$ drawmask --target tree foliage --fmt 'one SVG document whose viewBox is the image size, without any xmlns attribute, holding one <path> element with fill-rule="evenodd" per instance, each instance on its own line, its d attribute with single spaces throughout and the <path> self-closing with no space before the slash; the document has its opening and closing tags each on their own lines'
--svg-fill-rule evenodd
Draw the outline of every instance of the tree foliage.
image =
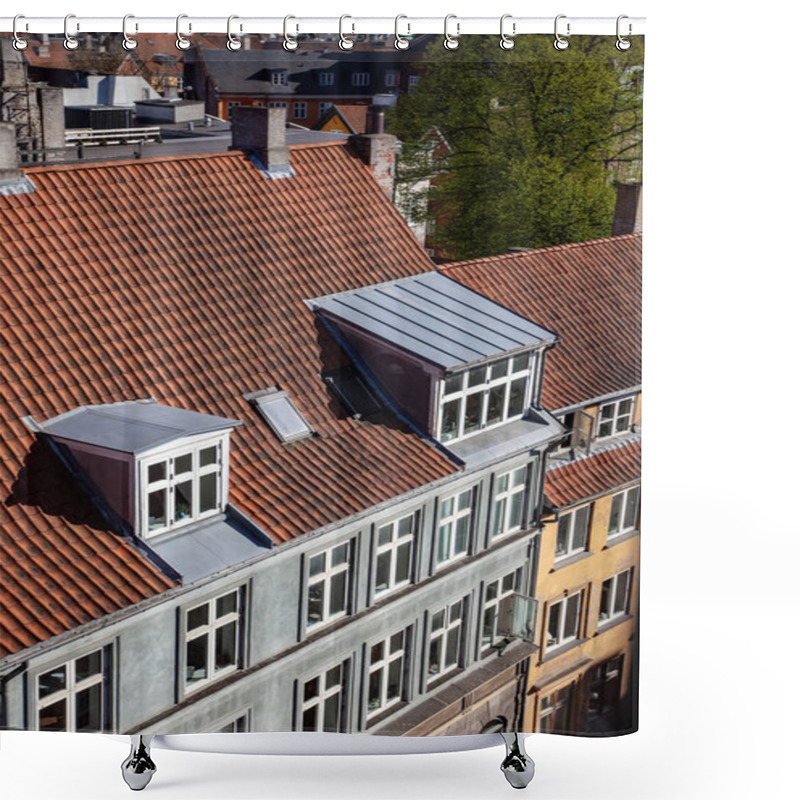
<svg viewBox="0 0 800 800">
<path fill-rule="evenodd" d="M 442 135 L 451 149 L 435 162 L 437 171 L 427 212 L 435 221 L 431 236 L 436 249 L 446 257 L 462 259 L 497 254 L 514 247 L 538 247 L 611 235 L 615 197 L 613 180 L 640 180 L 643 46 L 639 40 L 625 53 L 618 52 L 607 37 L 572 37 L 568 51 L 557 52 L 547 36 L 519 36 L 513 50 L 501 51 L 496 37 L 464 36 L 456 52 L 433 46 L 425 53 L 421 79 L 414 94 L 400 97 L 387 122 L 387 129 L 405 142 L 398 170 L 398 180 L 412 182 L 432 173 L 430 149 L 419 145 L 433 128 Z"/>
</svg>

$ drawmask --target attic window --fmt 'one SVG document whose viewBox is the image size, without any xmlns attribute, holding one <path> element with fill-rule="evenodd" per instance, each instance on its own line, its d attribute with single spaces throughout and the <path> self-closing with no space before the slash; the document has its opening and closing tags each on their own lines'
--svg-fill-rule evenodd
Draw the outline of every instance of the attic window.
<svg viewBox="0 0 800 800">
<path fill-rule="evenodd" d="M 286 70 L 274 70 L 271 74 L 271 81 L 273 85 L 287 85 L 287 74 Z"/>
<path fill-rule="evenodd" d="M 307 437 L 313 434 L 313 430 L 289 397 L 287 392 L 274 388 L 246 396 L 256 407 L 261 415 L 281 441 L 286 443 Z"/>
<path fill-rule="evenodd" d="M 352 367 L 347 367 L 342 369 L 334 371 L 322 376 L 324 381 L 332 390 L 336 396 L 351 413 L 355 420 L 370 416 L 381 410 L 381 404 L 371 390 L 364 381 Z"/>
</svg>

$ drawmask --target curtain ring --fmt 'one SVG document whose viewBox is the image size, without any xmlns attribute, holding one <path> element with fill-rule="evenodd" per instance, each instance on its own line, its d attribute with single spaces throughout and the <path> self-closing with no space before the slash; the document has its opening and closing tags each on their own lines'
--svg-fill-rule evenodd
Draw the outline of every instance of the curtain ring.
<svg viewBox="0 0 800 800">
<path fill-rule="evenodd" d="M 621 21 L 624 19 L 629 19 L 627 15 L 621 15 L 617 18 L 616 29 L 617 40 L 615 46 L 620 51 L 625 51 L 630 49 L 632 43 L 628 38 L 624 38 L 621 34 Z M 632 25 L 629 21 L 628 26 L 628 36 L 632 35 Z"/>
<path fill-rule="evenodd" d="M 12 45 L 15 50 L 22 51 L 28 47 L 28 41 L 20 37 L 18 31 L 18 21 L 21 19 L 26 19 L 24 15 L 19 14 L 14 16 L 12 26 Z M 26 22 L 25 28 L 27 31 L 28 26 Z"/>
<path fill-rule="evenodd" d="M 283 28 L 283 37 L 284 35 L 283 47 L 287 52 L 294 52 L 298 47 L 298 42 L 296 38 L 289 35 L 288 30 L 288 24 L 290 20 L 294 20 L 297 18 L 291 15 L 287 15 L 284 19 Z"/>
<path fill-rule="evenodd" d="M 410 44 L 409 39 L 400 37 L 399 29 L 400 19 L 407 19 L 407 15 L 398 15 L 395 19 L 395 38 L 394 47 L 398 50 L 405 50 L 409 48 Z M 406 36 L 411 36 L 410 28 L 410 24 L 407 23 L 407 28 L 408 30 Z"/>
<path fill-rule="evenodd" d="M 444 24 L 444 35 L 443 46 L 450 51 L 457 49 L 459 45 L 458 36 L 460 32 L 460 23 L 457 19 L 457 15 L 453 14 L 449 14 L 445 17 Z M 450 19 L 456 19 L 456 30 L 455 35 L 450 34 L 448 28 Z"/>
<path fill-rule="evenodd" d="M 565 51 L 569 46 L 569 40 L 559 35 L 559 20 L 567 18 L 567 15 L 560 14 L 555 17 L 554 30 L 555 35 L 554 46 L 557 51 Z M 566 31 L 566 35 L 569 36 L 571 26 L 570 22 L 567 22 Z"/>
<path fill-rule="evenodd" d="M 138 46 L 138 42 L 127 34 L 127 23 L 129 19 L 135 19 L 134 15 L 128 14 L 123 17 L 122 30 L 123 41 L 122 42 L 122 46 L 125 50 L 130 51 L 134 50 Z M 138 23 L 134 23 L 134 30 L 138 32 Z"/>
<path fill-rule="evenodd" d="M 240 18 L 235 15 L 228 16 L 227 27 L 227 32 L 228 40 L 226 44 L 228 50 L 232 52 L 240 50 L 243 42 L 232 33 L 232 21 Z"/>
<path fill-rule="evenodd" d="M 500 20 L 500 47 L 504 50 L 509 50 L 513 48 L 515 44 L 514 36 L 516 35 L 516 23 L 512 21 L 511 35 L 506 34 L 504 30 L 505 21 L 512 18 L 512 14 L 504 14 Z"/>
<path fill-rule="evenodd" d="M 73 51 L 79 47 L 79 40 L 71 35 L 68 30 L 69 20 L 76 18 L 76 14 L 67 14 L 64 19 L 64 37 L 65 37 L 63 45 L 66 50 Z M 76 30 L 80 27 L 76 26 Z"/>
<path fill-rule="evenodd" d="M 176 19 L 176 48 L 183 51 L 187 50 L 191 45 L 191 41 L 182 34 L 180 29 L 182 20 L 188 18 L 188 14 L 179 14 Z M 189 25 L 189 30 L 191 33 L 191 22 Z"/>
<path fill-rule="evenodd" d="M 345 14 L 340 17 L 339 26 L 339 47 L 343 50 L 352 50 L 356 41 L 352 38 L 345 37 L 343 30 L 344 22 L 347 19 L 353 19 L 350 15 Z M 354 23 L 352 27 L 354 32 L 355 27 Z"/>
</svg>

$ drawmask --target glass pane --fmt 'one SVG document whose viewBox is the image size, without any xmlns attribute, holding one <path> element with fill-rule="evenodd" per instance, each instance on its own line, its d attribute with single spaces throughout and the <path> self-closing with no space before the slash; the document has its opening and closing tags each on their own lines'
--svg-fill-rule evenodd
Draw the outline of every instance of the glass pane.
<svg viewBox="0 0 800 800">
<path fill-rule="evenodd" d="M 558 522 L 557 537 L 555 555 L 559 556 L 567 554 L 568 550 L 571 514 L 566 514 L 561 517 Z"/>
<path fill-rule="evenodd" d="M 397 524 L 397 531 L 398 539 L 407 536 L 412 533 L 414 522 L 414 515 L 409 515 L 399 520 Z"/>
<path fill-rule="evenodd" d="M 209 615 L 209 609 L 208 605 L 203 605 L 189 611 L 187 615 L 187 630 L 190 631 L 208 623 Z"/>
<path fill-rule="evenodd" d="M 215 446 L 204 448 L 199 451 L 199 461 L 200 467 L 207 466 L 218 463 L 218 449 L 216 445 Z"/>
<path fill-rule="evenodd" d="M 333 567 L 335 567 L 345 563 L 348 561 L 348 555 L 349 543 L 345 543 L 333 549 L 331 561 Z"/>
<path fill-rule="evenodd" d="M 632 408 L 632 399 L 627 399 L 619 402 L 618 407 L 618 416 L 623 415 L 630 415 Z"/>
<path fill-rule="evenodd" d="M 458 495 L 458 502 L 457 511 L 463 511 L 471 508 L 472 490 L 467 490 Z"/>
<path fill-rule="evenodd" d="M 617 578 L 617 583 L 614 601 L 614 614 L 624 614 L 627 610 L 627 603 L 628 587 L 630 576 L 630 572 L 621 573 Z"/>
<path fill-rule="evenodd" d="M 236 622 L 231 622 L 217 629 L 215 633 L 215 670 L 219 671 L 228 667 L 234 666 L 236 662 L 236 650 L 237 626 Z"/>
<path fill-rule="evenodd" d="M 148 532 L 157 529 L 166 525 L 166 490 L 162 489 L 157 491 L 148 493 Z"/>
<path fill-rule="evenodd" d="M 458 436 L 459 421 L 461 414 L 461 406 L 462 400 L 460 398 L 444 403 L 442 407 L 441 441 L 448 441 Z"/>
<path fill-rule="evenodd" d="M 506 512 L 507 502 L 506 498 L 502 498 L 495 502 L 495 511 L 492 530 L 492 535 L 498 535 L 506 530 Z"/>
<path fill-rule="evenodd" d="M 585 550 L 586 546 L 588 532 L 589 506 L 586 506 L 579 509 L 575 512 L 575 521 L 573 533 L 573 550 Z"/>
<path fill-rule="evenodd" d="M 503 360 L 493 363 L 490 368 L 490 380 L 495 380 L 507 376 L 509 364 L 510 363 L 509 359 L 503 359 Z"/>
<path fill-rule="evenodd" d="M 640 488 L 636 487 L 627 492 L 627 500 L 623 524 L 625 529 L 629 529 L 634 528 L 637 522 Z"/>
<path fill-rule="evenodd" d="M 370 661 L 372 665 L 373 665 L 382 660 L 384 656 L 384 649 L 385 643 L 382 641 L 372 646 L 370 656 Z"/>
<path fill-rule="evenodd" d="M 232 733 L 236 732 L 236 721 L 232 721 L 215 732 L 219 733 Z"/>
<path fill-rule="evenodd" d="M 307 620 L 307 627 L 322 621 L 324 610 L 323 602 L 324 596 L 324 582 L 320 581 L 309 585 Z"/>
<path fill-rule="evenodd" d="M 469 516 L 465 516 L 458 519 L 456 525 L 456 536 L 454 550 L 455 554 L 464 554 L 467 550 L 470 525 L 470 520 Z"/>
<path fill-rule="evenodd" d="M 389 551 L 378 554 L 376 562 L 376 568 L 375 591 L 377 593 L 387 590 L 389 586 L 391 559 Z"/>
<path fill-rule="evenodd" d="M 512 364 L 512 372 L 515 373 L 528 370 L 530 353 L 523 353 L 518 355 L 514 356 Z"/>
<path fill-rule="evenodd" d="M 304 702 L 314 699 L 319 696 L 319 678 L 315 677 L 304 684 L 303 697 Z"/>
<path fill-rule="evenodd" d="M 309 564 L 309 576 L 314 577 L 323 572 L 325 568 L 326 554 L 322 553 L 311 557 Z"/>
<path fill-rule="evenodd" d="M 602 583 L 601 597 L 599 618 L 601 622 L 610 618 L 610 595 L 613 579 L 608 579 Z"/>
<path fill-rule="evenodd" d="M 38 719 L 40 731 L 66 731 L 67 727 L 66 712 L 66 700 L 62 700 L 40 709 Z"/>
<path fill-rule="evenodd" d="M 458 601 L 450 606 L 449 613 L 449 619 L 451 623 L 455 622 L 461 618 L 462 608 L 462 601 Z"/>
<path fill-rule="evenodd" d="M 485 392 L 477 392 L 467 396 L 464 423 L 464 434 L 480 430 L 482 418 Z"/>
<path fill-rule="evenodd" d="M 191 452 L 177 457 L 174 460 L 174 466 L 175 474 L 178 475 L 193 471 L 192 468 L 193 456 Z"/>
<path fill-rule="evenodd" d="M 521 415 L 524 412 L 526 396 L 527 378 L 523 377 L 514 380 L 510 382 L 508 409 L 507 415 L 509 418 Z"/>
<path fill-rule="evenodd" d="M 620 532 L 620 522 L 624 495 L 618 494 L 613 497 L 611 507 L 609 522 L 609 534 L 614 534 Z"/>
<path fill-rule="evenodd" d="M 380 546 L 388 544 L 392 541 L 393 526 L 390 524 L 379 528 L 378 533 L 378 545 Z"/>
<path fill-rule="evenodd" d="M 521 527 L 523 519 L 523 492 L 517 492 L 511 496 L 507 530 L 512 530 Z"/>
<path fill-rule="evenodd" d="M 439 673 L 441 668 L 442 650 L 442 636 L 438 636 L 430 641 L 428 673 L 430 675 L 435 675 Z"/>
<path fill-rule="evenodd" d="M 53 693 L 62 690 L 66 688 L 66 665 L 62 665 L 51 671 L 39 676 L 38 681 L 38 695 L 40 699 L 44 698 Z"/>
<path fill-rule="evenodd" d="M 202 635 L 188 642 L 186 649 L 186 685 L 190 686 L 207 678 L 208 639 L 208 635 Z"/>
<path fill-rule="evenodd" d="M 75 715 L 76 732 L 94 732 L 102 730 L 102 685 L 99 683 L 77 693 L 75 699 Z"/>
<path fill-rule="evenodd" d="M 432 615 L 431 620 L 431 630 L 436 631 L 444 627 L 445 619 L 445 610 L 443 609 Z"/>
<path fill-rule="evenodd" d="M 452 516 L 454 507 L 454 500 L 452 497 L 444 500 L 441 505 L 440 512 L 440 518 L 444 518 Z"/>
<path fill-rule="evenodd" d="M 102 670 L 102 652 L 98 650 L 75 661 L 75 675 L 76 681 L 80 681 L 89 677 L 100 674 Z"/>
<path fill-rule="evenodd" d="M 498 581 L 494 581 L 486 587 L 486 600 L 489 601 L 496 599 L 498 595 Z"/>
<path fill-rule="evenodd" d="M 327 671 L 326 676 L 326 688 L 328 689 L 341 685 L 342 669 L 341 664 Z"/>
<path fill-rule="evenodd" d="M 464 373 L 459 373 L 450 376 L 445 379 L 444 391 L 445 395 L 453 394 L 462 390 Z"/>
<path fill-rule="evenodd" d="M 516 573 L 511 573 L 503 577 L 502 582 L 502 593 L 506 594 L 514 590 L 515 586 L 516 578 Z"/>
<path fill-rule="evenodd" d="M 549 612 L 548 625 L 548 644 L 552 645 L 558 642 L 560 637 L 559 627 L 561 610 L 564 601 L 551 605 Z"/>
<path fill-rule="evenodd" d="M 383 673 L 383 669 L 379 669 L 371 673 L 369 677 L 368 706 L 368 711 L 373 711 L 378 709 L 382 706 L 381 688 Z"/>
<path fill-rule="evenodd" d="M 450 547 L 452 528 L 452 523 L 448 523 L 439 527 L 437 545 L 437 562 L 441 563 L 447 560 L 450 556 Z"/>
<path fill-rule="evenodd" d="M 148 482 L 152 483 L 166 478 L 166 462 L 159 462 L 159 463 L 148 465 Z"/>
<path fill-rule="evenodd" d="M 304 732 L 317 732 L 317 722 L 318 706 L 314 705 L 303 712 L 303 719 L 302 723 Z"/>
<path fill-rule="evenodd" d="M 598 438 L 606 437 L 612 435 L 613 431 L 613 422 L 605 422 L 601 423 L 598 429 Z"/>
<path fill-rule="evenodd" d="M 616 433 L 627 431 L 631 427 L 630 416 L 628 415 L 624 415 L 617 418 L 615 428 Z"/>
<path fill-rule="evenodd" d="M 219 619 L 229 614 L 237 612 L 238 608 L 238 592 L 232 592 L 216 599 L 216 618 Z"/>
<path fill-rule="evenodd" d="M 445 666 L 450 667 L 456 665 L 458 661 L 461 630 L 460 626 L 449 631 L 447 635 L 447 646 L 445 656 Z"/>
<path fill-rule="evenodd" d="M 340 718 L 341 700 L 338 693 L 325 699 L 324 710 L 324 730 L 328 732 L 339 732 L 340 728 Z"/>
<path fill-rule="evenodd" d="M 469 370 L 467 384 L 468 388 L 474 387 L 485 383 L 486 379 L 486 366 L 481 366 Z"/>
<path fill-rule="evenodd" d="M 495 609 L 494 606 L 489 608 L 485 609 L 483 617 L 482 632 L 481 642 L 484 646 L 492 644 L 494 637 Z"/>
<path fill-rule="evenodd" d="M 504 492 L 508 490 L 509 474 L 507 473 L 497 477 L 496 493 L 499 494 Z"/>
<path fill-rule="evenodd" d="M 190 518 L 192 515 L 192 481 L 187 481 L 175 485 L 174 492 L 174 518 L 176 522 Z"/>
<path fill-rule="evenodd" d="M 409 541 L 397 548 L 397 557 L 395 571 L 395 584 L 403 583 L 410 580 L 411 558 L 412 546 Z"/>
<path fill-rule="evenodd" d="M 610 404 L 602 407 L 600 411 L 601 413 L 601 419 L 606 420 L 613 419 L 614 415 L 615 404 Z"/>
<path fill-rule="evenodd" d="M 517 487 L 523 485 L 525 481 L 526 468 L 522 467 L 513 471 L 511 475 L 511 487 Z"/>
<path fill-rule="evenodd" d="M 404 646 L 404 631 L 400 631 L 392 636 L 389 643 L 389 653 L 392 654 L 398 652 L 402 650 Z"/>
<path fill-rule="evenodd" d="M 573 595 L 566 600 L 566 614 L 564 628 L 564 634 L 566 638 L 572 638 L 576 637 L 578 633 L 578 629 L 580 605 L 580 595 Z"/>
<path fill-rule="evenodd" d="M 346 608 L 348 575 L 346 571 L 335 574 L 331 579 L 330 600 L 330 614 L 333 615 L 344 612 Z"/>
<path fill-rule="evenodd" d="M 199 510 L 200 514 L 218 509 L 218 495 L 217 491 L 218 481 L 218 477 L 216 472 L 212 472 L 199 477 L 199 502 L 200 506 Z"/>
<path fill-rule="evenodd" d="M 398 658 L 391 662 L 388 668 L 387 695 L 387 701 L 399 699 L 401 691 L 402 672 L 403 662 L 403 658 Z"/>
<path fill-rule="evenodd" d="M 502 421 L 504 417 L 505 402 L 508 385 L 504 383 L 493 387 L 489 390 L 486 423 L 489 425 L 498 423 Z"/>
</svg>

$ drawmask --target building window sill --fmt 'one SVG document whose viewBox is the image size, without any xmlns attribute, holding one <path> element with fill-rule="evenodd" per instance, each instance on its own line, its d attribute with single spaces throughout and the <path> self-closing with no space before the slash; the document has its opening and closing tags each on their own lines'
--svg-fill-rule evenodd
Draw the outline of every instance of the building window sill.
<svg viewBox="0 0 800 800">
<path fill-rule="evenodd" d="M 629 614 L 622 614 L 612 619 L 599 622 L 597 629 L 594 635 L 599 636 L 607 631 L 633 619 L 633 615 Z"/>
<path fill-rule="evenodd" d="M 584 550 L 561 558 L 554 562 L 553 568 L 549 571 L 552 573 L 564 568 L 572 565 L 592 556 L 594 554 L 588 550 Z"/>
<path fill-rule="evenodd" d="M 636 529 L 631 530 L 608 538 L 604 549 L 608 549 L 616 545 L 634 538 L 640 536 L 640 530 Z"/>
<path fill-rule="evenodd" d="M 548 651 L 542 659 L 542 664 L 559 657 L 572 650 L 579 647 L 588 641 L 590 641 L 586 638 L 579 638 L 563 645 L 558 645 Z"/>
</svg>

